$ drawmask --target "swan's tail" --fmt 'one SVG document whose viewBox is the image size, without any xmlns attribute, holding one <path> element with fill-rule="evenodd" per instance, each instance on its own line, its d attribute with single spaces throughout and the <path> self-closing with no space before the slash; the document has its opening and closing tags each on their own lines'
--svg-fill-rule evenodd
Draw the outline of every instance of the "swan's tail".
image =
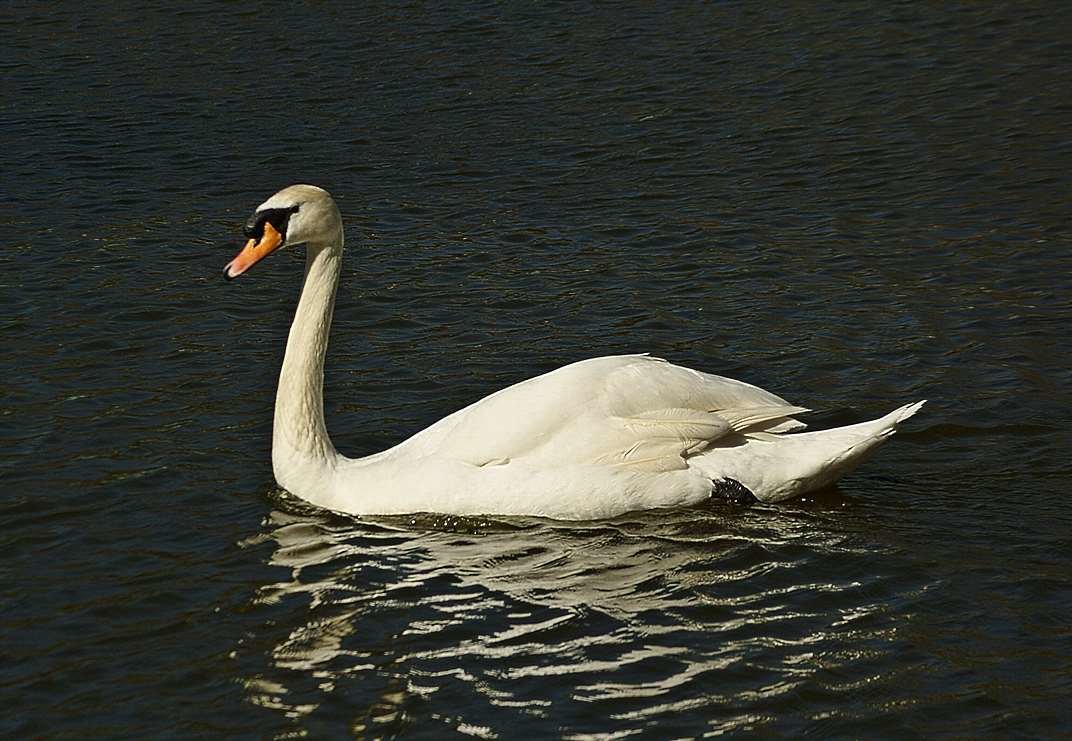
<svg viewBox="0 0 1072 741">
<path fill-rule="evenodd" d="M 720 441 L 709 449 L 689 460 L 689 465 L 716 481 L 730 479 L 740 482 L 761 501 L 775 502 L 801 495 L 833 483 L 868 458 L 882 443 L 896 432 L 898 425 L 914 415 L 924 404 L 925 400 L 903 406 L 880 418 L 859 424 L 813 432 L 777 435 L 767 433 L 747 434 Z"/>
</svg>

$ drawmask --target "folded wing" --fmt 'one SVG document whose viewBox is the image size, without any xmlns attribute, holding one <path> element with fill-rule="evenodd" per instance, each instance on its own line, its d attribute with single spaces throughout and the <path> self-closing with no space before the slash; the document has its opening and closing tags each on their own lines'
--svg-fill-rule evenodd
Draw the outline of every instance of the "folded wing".
<svg viewBox="0 0 1072 741">
<path fill-rule="evenodd" d="M 805 427 L 791 416 L 807 410 L 750 384 L 677 366 L 645 355 L 604 357 L 578 362 L 501 390 L 439 421 L 389 452 L 450 458 L 479 466 L 526 460 L 538 465 L 592 464 L 629 467 L 635 470 L 664 471 L 685 468 L 685 459 L 706 449 L 713 442 L 731 433 L 780 433 Z"/>
</svg>

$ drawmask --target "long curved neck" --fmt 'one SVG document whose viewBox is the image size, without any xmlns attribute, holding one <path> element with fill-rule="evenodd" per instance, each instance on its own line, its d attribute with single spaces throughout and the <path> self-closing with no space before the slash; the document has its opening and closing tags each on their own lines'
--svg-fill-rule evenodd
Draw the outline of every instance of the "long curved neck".
<svg viewBox="0 0 1072 741">
<path fill-rule="evenodd" d="M 341 232 L 336 239 L 326 243 L 308 245 L 305 274 L 301 294 L 289 335 L 280 375 L 275 408 L 272 456 L 276 478 L 282 486 L 289 489 L 289 478 L 309 476 L 308 467 L 323 468 L 332 464 L 339 457 L 328 436 L 324 420 L 323 401 L 323 370 L 341 264 L 343 238 Z"/>
</svg>

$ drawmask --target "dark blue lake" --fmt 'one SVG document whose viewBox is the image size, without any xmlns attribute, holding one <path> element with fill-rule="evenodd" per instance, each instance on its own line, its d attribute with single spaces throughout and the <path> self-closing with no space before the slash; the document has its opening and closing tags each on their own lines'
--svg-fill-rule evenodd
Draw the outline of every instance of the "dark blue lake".
<svg viewBox="0 0 1072 741">
<path fill-rule="evenodd" d="M 668 738 L 732 735 L 843 737 L 1057 737 L 1072 734 L 1072 571 L 1070 481 L 1072 298 L 1072 42 L 1065 3 L 525 3 L 34 3 L 11 0 L 0 11 L 0 327 L 0 636 L 0 735 L 7 737 L 293 737 Z M 817 427 L 865 420 L 921 397 L 931 401 L 874 459 L 829 490 L 781 505 L 712 504 L 583 523 L 507 518 L 349 518 L 305 505 L 273 484 L 270 450 L 275 383 L 303 269 L 300 249 L 281 253 L 230 285 L 220 272 L 241 246 L 244 218 L 271 193 L 295 181 L 319 184 L 335 195 L 347 226 L 347 248 L 325 376 L 327 424 L 340 451 L 356 456 L 381 450 L 502 386 L 588 356 L 639 351 L 757 384 L 819 412 L 808 418 Z"/>
</svg>

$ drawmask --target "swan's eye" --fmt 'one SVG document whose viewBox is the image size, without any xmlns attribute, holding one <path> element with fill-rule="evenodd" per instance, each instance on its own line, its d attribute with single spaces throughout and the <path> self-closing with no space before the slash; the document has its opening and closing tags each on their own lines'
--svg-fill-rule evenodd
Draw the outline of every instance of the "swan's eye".
<svg viewBox="0 0 1072 741">
<path fill-rule="evenodd" d="M 285 235 L 290 216 L 299 211 L 299 204 L 288 208 L 282 208 L 266 209 L 255 212 L 246 223 L 243 230 L 246 237 L 259 242 L 263 235 L 265 222 L 270 222 L 280 234 Z"/>
</svg>

